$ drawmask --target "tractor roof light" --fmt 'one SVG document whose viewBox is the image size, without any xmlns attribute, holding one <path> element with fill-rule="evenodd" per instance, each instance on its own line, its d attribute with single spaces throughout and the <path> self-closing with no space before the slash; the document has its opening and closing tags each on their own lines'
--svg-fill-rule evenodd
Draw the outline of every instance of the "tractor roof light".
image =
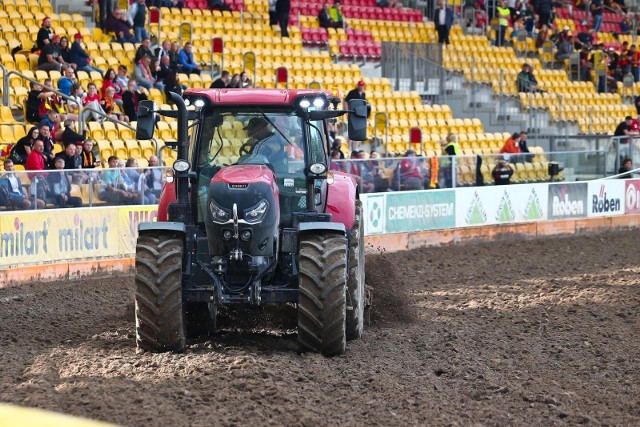
<svg viewBox="0 0 640 427">
<path fill-rule="evenodd" d="M 193 104 L 196 108 L 200 108 L 204 107 L 205 103 L 204 100 L 200 99 L 196 99 Z"/>
<path fill-rule="evenodd" d="M 317 98 L 313 100 L 313 106 L 319 109 L 322 109 L 325 105 L 325 101 L 321 98 Z"/>
<path fill-rule="evenodd" d="M 326 167 L 324 164 L 320 163 L 315 163 L 310 166 L 309 171 L 315 175 L 320 175 L 326 172 Z"/>
<path fill-rule="evenodd" d="M 306 110 L 307 109 L 311 106 L 311 102 L 310 101 L 306 99 L 302 99 L 299 104 L 299 105 L 301 108 Z"/>
<path fill-rule="evenodd" d="M 173 168 L 174 170 L 179 173 L 186 172 L 190 169 L 190 165 L 188 161 L 181 159 L 174 161 Z"/>
</svg>

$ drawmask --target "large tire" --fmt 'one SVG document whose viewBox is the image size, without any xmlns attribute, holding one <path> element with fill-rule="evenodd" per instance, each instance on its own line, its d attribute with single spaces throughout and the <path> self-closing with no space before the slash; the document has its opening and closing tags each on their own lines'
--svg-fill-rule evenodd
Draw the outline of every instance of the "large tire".
<svg viewBox="0 0 640 427">
<path fill-rule="evenodd" d="M 346 332 L 347 340 L 352 340 L 361 338 L 364 328 L 365 290 L 365 267 L 364 244 L 364 238 L 362 218 L 362 202 L 358 200 L 355 207 L 355 220 L 352 228 L 350 237 L 349 260 L 349 275 L 347 283 L 347 289 L 348 293 L 347 300 L 348 307 L 346 313 Z"/>
<path fill-rule="evenodd" d="M 161 232 L 142 234 L 138 239 L 136 247 L 136 274 L 135 278 L 136 288 L 135 298 L 136 312 L 136 340 L 138 348 L 145 351 L 160 352 L 171 351 L 182 352 L 185 348 L 185 336 L 182 301 L 182 268 L 183 240 Z"/>
<path fill-rule="evenodd" d="M 298 340 L 301 350 L 321 353 L 326 356 L 332 356 L 345 353 L 346 347 L 346 295 L 347 263 L 347 239 L 342 235 L 334 233 L 323 233 L 315 235 L 311 234 L 301 235 L 299 246 L 299 289 L 298 312 Z"/>
</svg>

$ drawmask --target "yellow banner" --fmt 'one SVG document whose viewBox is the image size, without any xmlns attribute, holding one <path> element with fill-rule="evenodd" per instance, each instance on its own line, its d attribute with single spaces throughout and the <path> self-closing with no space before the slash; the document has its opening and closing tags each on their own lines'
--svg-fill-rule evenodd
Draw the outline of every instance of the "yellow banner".
<svg viewBox="0 0 640 427">
<path fill-rule="evenodd" d="M 134 255 L 138 225 L 142 222 L 157 221 L 157 206 L 144 206 L 104 207 L 32 211 L 4 212 L 0 213 L 0 268 L 13 266 L 39 264 L 51 262 L 80 261 L 78 260 Z"/>
</svg>

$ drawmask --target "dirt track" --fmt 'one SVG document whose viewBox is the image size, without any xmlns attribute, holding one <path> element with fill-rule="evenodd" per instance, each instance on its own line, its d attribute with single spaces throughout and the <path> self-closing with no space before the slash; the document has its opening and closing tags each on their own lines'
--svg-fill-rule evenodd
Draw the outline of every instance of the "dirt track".
<svg viewBox="0 0 640 427">
<path fill-rule="evenodd" d="M 75 283 L 38 284 L 0 290 L 0 401 L 48 409 L 131 426 L 221 425 L 532 425 L 579 424 L 640 425 L 640 297 L 638 244 L 640 231 L 601 236 L 501 243 L 439 248 L 367 257 L 367 282 L 375 288 L 374 309 L 364 339 L 350 343 L 347 355 L 331 359 L 312 354 L 297 355 L 294 330 L 283 329 L 277 335 L 264 325 L 242 332 L 229 329 L 216 342 L 194 342 L 185 354 L 136 354 L 133 314 L 133 279 L 114 278 Z"/>
</svg>

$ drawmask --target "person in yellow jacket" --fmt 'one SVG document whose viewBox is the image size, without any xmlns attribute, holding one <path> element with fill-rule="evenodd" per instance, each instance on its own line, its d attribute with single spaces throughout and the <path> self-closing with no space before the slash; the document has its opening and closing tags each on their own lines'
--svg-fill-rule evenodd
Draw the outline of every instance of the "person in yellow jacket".
<svg viewBox="0 0 640 427">
<path fill-rule="evenodd" d="M 340 27 L 344 27 L 344 16 L 342 10 L 342 6 L 340 0 L 335 0 L 332 7 L 329 10 L 329 14 L 333 22 L 337 23 Z"/>
<path fill-rule="evenodd" d="M 458 139 L 455 133 L 452 132 L 447 135 L 446 139 L 442 143 L 442 147 L 443 155 L 455 156 L 461 154 L 461 150 L 458 144 Z"/>
<path fill-rule="evenodd" d="M 505 38 L 507 29 L 509 27 L 509 23 L 511 12 L 507 5 L 506 0 L 500 0 L 499 5 L 496 9 L 496 16 L 498 19 L 498 32 L 496 42 L 496 46 L 504 46 L 505 42 Z"/>
</svg>

